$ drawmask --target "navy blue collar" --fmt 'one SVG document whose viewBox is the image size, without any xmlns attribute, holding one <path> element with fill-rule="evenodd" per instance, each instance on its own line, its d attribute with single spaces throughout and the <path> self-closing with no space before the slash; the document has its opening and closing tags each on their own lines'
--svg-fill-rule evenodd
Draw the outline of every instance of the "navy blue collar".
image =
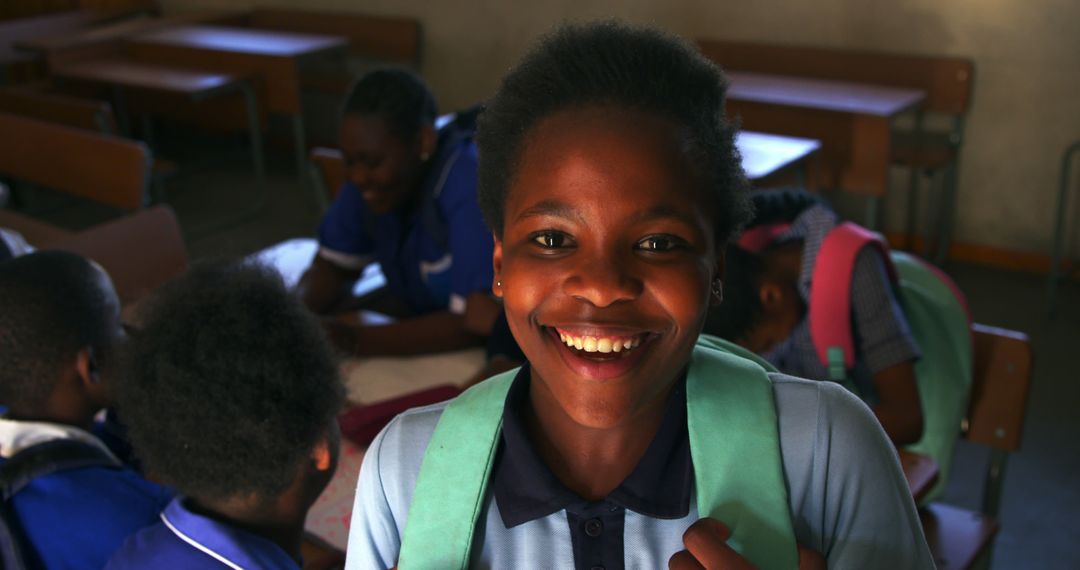
<svg viewBox="0 0 1080 570">
<path fill-rule="evenodd" d="M 525 407 L 529 402 L 530 373 L 526 363 L 515 377 L 505 403 L 500 447 L 494 468 L 492 488 L 503 523 L 509 528 L 544 517 L 567 508 L 586 507 L 589 503 L 561 483 L 539 456 L 528 436 L 524 421 Z M 660 427 L 639 463 L 630 474 L 604 501 L 653 518 L 675 519 L 688 515 L 693 482 L 693 475 L 686 419 L 685 376 L 672 389 Z"/>
<path fill-rule="evenodd" d="M 193 512 L 185 504 L 186 498 L 176 497 L 166 507 L 160 516 L 166 527 L 178 538 L 192 547 L 210 556 L 230 568 L 257 568 L 267 570 L 299 570 L 301 566 L 276 544 L 267 539 Z"/>
</svg>

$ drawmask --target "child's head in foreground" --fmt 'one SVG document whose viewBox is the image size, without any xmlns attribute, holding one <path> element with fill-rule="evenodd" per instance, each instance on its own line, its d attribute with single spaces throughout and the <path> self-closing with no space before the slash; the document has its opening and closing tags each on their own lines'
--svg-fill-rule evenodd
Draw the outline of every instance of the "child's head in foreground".
<svg viewBox="0 0 1080 570">
<path fill-rule="evenodd" d="M 33 253 L 0 263 L 0 404 L 7 406 L 11 417 L 87 426 L 97 411 L 109 404 L 107 385 L 114 352 L 124 337 L 120 317 L 120 303 L 111 280 L 99 265 L 76 254 L 58 251 Z"/>
<path fill-rule="evenodd" d="M 127 368 L 118 387 L 118 401 L 134 446 L 147 471 L 207 508 L 217 510 L 219 504 L 272 505 L 284 496 L 306 508 L 318 496 L 333 471 L 337 454 L 335 417 L 344 397 L 334 361 L 317 322 L 303 309 L 272 270 L 252 263 L 216 263 L 194 266 L 186 275 L 165 286 L 150 305 L 143 328 L 132 341 Z"/>
<path fill-rule="evenodd" d="M 623 421 L 668 389 L 686 366 L 710 304 L 719 301 L 726 243 L 750 215 L 746 183 L 734 141 L 735 129 L 723 116 L 725 83 L 720 71 L 683 40 L 652 30 L 607 23 L 564 27 L 545 39 L 509 74 L 479 120 L 478 143 L 480 153 L 479 198 L 486 220 L 495 233 L 495 293 L 503 298 L 509 325 L 530 363 L 532 375 L 577 423 L 596 427 L 611 426 Z"/>
</svg>

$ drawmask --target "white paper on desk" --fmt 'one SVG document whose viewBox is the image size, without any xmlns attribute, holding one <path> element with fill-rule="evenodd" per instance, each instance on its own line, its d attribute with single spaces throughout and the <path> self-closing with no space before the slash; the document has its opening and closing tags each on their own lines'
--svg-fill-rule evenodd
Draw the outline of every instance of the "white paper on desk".
<svg viewBox="0 0 1080 570">
<path fill-rule="evenodd" d="M 349 402 L 371 404 L 406 395 L 439 385 L 448 384 L 461 386 L 484 367 L 485 353 L 480 347 L 465 350 L 431 355 L 404 357 L 379 357 L 349 360 L 342 366 Z"/>
</svg>

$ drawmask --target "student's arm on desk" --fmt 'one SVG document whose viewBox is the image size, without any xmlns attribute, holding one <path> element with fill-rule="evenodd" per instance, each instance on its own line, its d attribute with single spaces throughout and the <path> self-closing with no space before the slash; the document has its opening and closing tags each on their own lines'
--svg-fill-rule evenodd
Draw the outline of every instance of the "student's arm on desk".
<svg viewBox="0 0 1080 570">
<path fill-rule="evenodd" d="M 924 427 L 924 422 L 919 392 L 917 387 L 913 362 L 907 361 L 887 368 L 874 375 L 873 379 L 878 395 L 878 403 L 872 407 L 872 410 L 893 443 L 897 445 L 913 444 L 921 438 Z"/>
<path fill-rule="evenodd" d="M 464 316 L 445 311 L 440 311 L 383 325 L 356 325 L 336 320 L 325 320 L 323 324 L 332 343 L 341 352 L 354 356 L 401 356 L 427 354 L 463 349 L 482 345 L 483 338 L 468 332 L 464 324 Z"/>
<path fill-rule="evenodd" d="M 341 303 L 350 293 L 363 272 L 358 269 L 349 269 L 336 264 L 323 257 L 321 253 L 315 256 L 310 267 L 304 273 L 297 286 L 297 293 L 304 305 L 317 314 L 325 314 Z"/>
</svg>

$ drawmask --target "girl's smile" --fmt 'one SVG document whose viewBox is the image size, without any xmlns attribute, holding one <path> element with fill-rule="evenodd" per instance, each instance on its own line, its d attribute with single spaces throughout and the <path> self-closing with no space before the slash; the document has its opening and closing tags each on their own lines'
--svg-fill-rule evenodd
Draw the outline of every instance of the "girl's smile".
<svg viewBox="0 0 1080 570">
<path fill-rule="evenodd" d="M 685 135 L 670 122 L 647 113 L 620 108 L 595 106 L 558 112 L 536 125 L 528 137 L 506 199 L 503 234 L 496 244 L 494 264 L 510 327 L 529 360 L 535 389 L 545 389 L 577 423 L 594 427 L 609 427 L 632 419 L 637 412 L 665 395 L 686 364 L 702 325 L 709 299 L 710 281 L 720 268 L 711 225 L 713 213 L 697 169 L 686 155 Z"/>
</svg>

